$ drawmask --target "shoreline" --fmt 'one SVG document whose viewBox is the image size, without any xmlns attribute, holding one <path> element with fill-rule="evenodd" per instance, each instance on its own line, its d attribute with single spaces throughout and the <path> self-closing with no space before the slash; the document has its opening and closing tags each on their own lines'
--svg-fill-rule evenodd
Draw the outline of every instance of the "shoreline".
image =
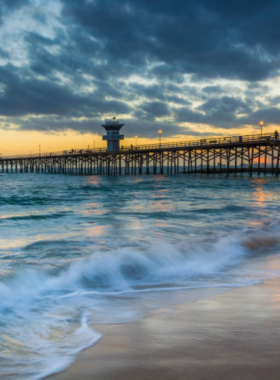
<svg viewBox="0 0 280 380">
<path fill-rule="evenodd" d="M 80 353 L 71 366 L 62 372 L 46 377 L 51 380 L 98 379 L 128 379 L 132 380 L 145 379 L 228 379 L 278 379 L 280 367 L 279 359 L 280 345 L 280 276 L 256 285 L 231 290 L 220 294 L 179 305 L 171 305 L 167 308 L 153 311 L 139 320 L 123 324 L 97 325 L 91 326 L 95 331 L 103 335 L 97 344 Z"/>
</svg>

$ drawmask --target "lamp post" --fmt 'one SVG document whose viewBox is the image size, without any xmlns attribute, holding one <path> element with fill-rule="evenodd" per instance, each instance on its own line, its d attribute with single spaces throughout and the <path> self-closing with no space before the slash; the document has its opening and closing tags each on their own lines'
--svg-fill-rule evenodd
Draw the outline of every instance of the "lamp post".
<svg viewBox="0 0 280 380">
<path fill-rule="evenodd" d="M 138 136 L 136 134 L 135 139 L 135 146 L 137 146 L 137 142 Z"/>
<path fill-rule="evenodd" d="M 159 135 L 159 148 L 161 148 L 161 138 L 162 130 L 160 130 L 158 131 Z"/>
<path fill-rule="evenodd" d="M 262 135 L 262 129 L 264 122 L 263 121 L 259 121 L 261 122 L 259 123 L 261 127 L 261 137 Z"/>
<path fill-rule="evenodd" d="M 39 145 L 39 158 L 41 155 L 41 145 Z"/>
</svg>

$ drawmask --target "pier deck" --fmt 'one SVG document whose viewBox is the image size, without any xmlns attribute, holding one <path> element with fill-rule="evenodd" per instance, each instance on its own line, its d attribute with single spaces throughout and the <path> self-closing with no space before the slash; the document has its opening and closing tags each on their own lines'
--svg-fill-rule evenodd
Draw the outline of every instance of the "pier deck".
<svg viewBox="0 0 280 380">
<path fill-rule="evenodd" d="M 221 137 L 182 142 L 154 144 L 150 145 L 124 146 L 119 151 L 108 152 L 104 149 L 76 149 L 38 154 L 11 156 L 0 158 L 0 172 L 5 173 L 59 173 L 81 175 L 99 175 L 166 174 L 193 173 L 245 172 L 272 173 L 278 175 L 279 169 L 280 140 L 276 138 L 274 134 L 263 134 L 229 137 Z"/>
</svg>

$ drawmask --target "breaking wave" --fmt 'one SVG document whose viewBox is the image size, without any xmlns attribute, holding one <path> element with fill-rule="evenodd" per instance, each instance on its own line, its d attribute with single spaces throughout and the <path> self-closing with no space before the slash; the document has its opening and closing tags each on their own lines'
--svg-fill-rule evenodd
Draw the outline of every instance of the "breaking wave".
<svg viewBox="0 0 280 380">
<path fill-rule="evenodd" d="M 128 247 L 106 252 L 98 252 L 86 258 L 76 259 L 56 270 L 46 270 L 31 269 L 19 271 L 5 276 L 0 283 L 0 332 L 3 342 L 0 354 L 1 364 L 0 377 L 9 374 L 9 378 L 25 378 L 36 379 L 61 370 L 68 366 L 79 351 L 96 343 L 101 336 L 87 325 L 94 313 L 99 313 L 101 308 L 106 311 L 106 305 L 113 301 L 108 296 L 122 297 L 123 294 L 134 294 L 183 288 L 230 286 L 250 285 L 250 280 L 233 279 L 229 269 L 239 264 L 245 259 L 262 252 L 279 248 L 280 243 L 278 223 L 270 223 L 258 229 L 248 229 L 229 235 L 220 236 L 210 235 L 197 240 L 184 241 L 176 244 L 159 243 L 145 251 Z M 115 320 L 120 317 L 119 305 L 114 303 Z M 118 321 L 125 321 L 128 316 L 124 313 Z M 114 322 L 114 313 L 110 316 Z M 4 347 L 10 347 L 9 353 Z M 133 318 L 138 318 L 134 313 Z M 17 367 L 17 373 L 13 372 Z"/>
</svg>

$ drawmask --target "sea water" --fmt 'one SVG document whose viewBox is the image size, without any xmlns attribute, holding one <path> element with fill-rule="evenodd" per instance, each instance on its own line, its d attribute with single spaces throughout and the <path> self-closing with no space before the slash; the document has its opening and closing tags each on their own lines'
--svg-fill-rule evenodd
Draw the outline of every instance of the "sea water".
<svg viewBox="0 0 280 380">
<path fill-rule="evenodd" d="M 275 176 L 224 175 L 126 176 L 81 176 L 38 174 L 2 174 L 0 178 L 0 231 L 0 378 L 19 379 L 39 379 L 70 366 L 79 351 L 97 343 L 102 338 L 98 331 L 98 324 L 123 323 L 140 318 L 154 308 L 170 307 L 174 304 L 208 296 L 214 292 L 228 291 L 233 288 L 255 284 L 280 273 L 279 256 L 280 239 L 279 194 L 280 179 Z"/>
</svg>

